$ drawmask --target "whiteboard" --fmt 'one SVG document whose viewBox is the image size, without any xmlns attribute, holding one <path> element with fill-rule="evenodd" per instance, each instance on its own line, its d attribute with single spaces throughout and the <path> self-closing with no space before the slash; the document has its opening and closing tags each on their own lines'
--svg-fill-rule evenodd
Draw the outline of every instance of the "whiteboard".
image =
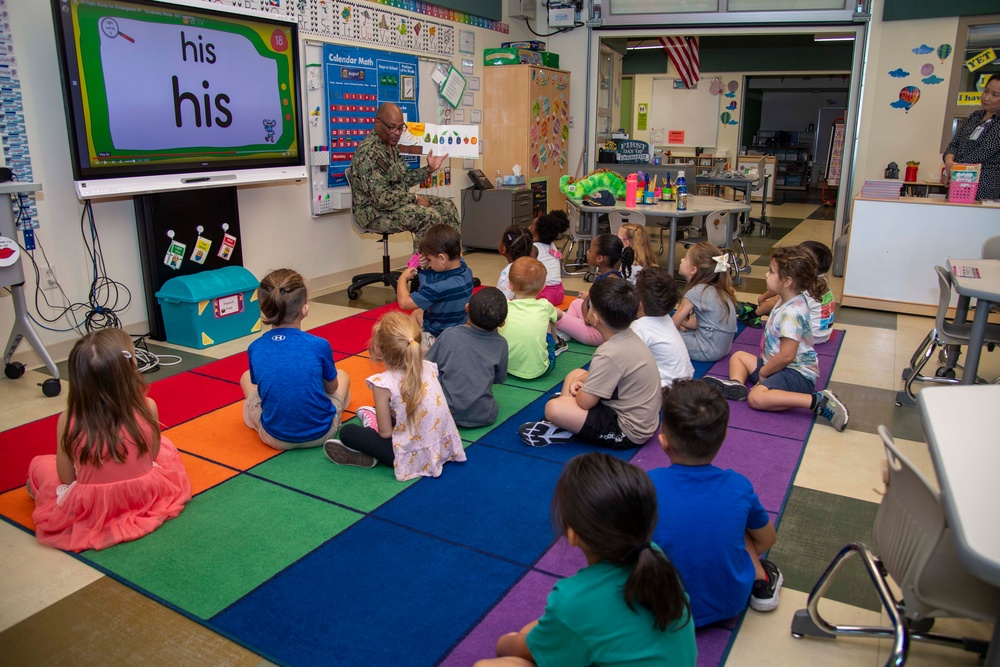
<svg viewBox="0 0 1000 667">
<path fill-rule="evenodd" d="M 718 128 L 720 124 L 719 97 L 710 93 L 711 79 L 702 79 L 695 89 L 674 88 L 674 79 L 654 78 L 652 84 L 652 97 L 649 113 L 650 117 L 649 124 L 651 130 L 663 130 L 664 143 L 657 143 L 658 146 L 715 147 L 717 143 Z M 666 144 L 667 137 L 670 130 L 685 131 L 684 144 Z"/>
</svg>

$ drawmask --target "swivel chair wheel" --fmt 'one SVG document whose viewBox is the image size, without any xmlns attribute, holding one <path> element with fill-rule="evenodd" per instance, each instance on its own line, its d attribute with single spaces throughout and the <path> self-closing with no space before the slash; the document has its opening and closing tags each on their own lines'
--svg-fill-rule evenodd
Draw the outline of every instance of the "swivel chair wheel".
<svg viewBox="0 0 1000 667">
<path fill-rule="evenodd" d="M 41 385 L 43 394 L 47 397 L 53 397 L 58 396 L 61 392 L 61 383 L 59 379 L 53 378 L 48 378 Z"/>
<path fill-rule="evenodd" d="M 584 282 L 589 283 L 593 283 L 595 280 L 596 276 L 593 272 L 589 272 L 585 274 L 583 278 Z"/>
<path fill-rule="evenodd" d="M 926 617 L 919 620 L 917 620 L 906 618 L 905 621 L 908 628 L 911 632 L 924 633 L 930 632 L 934 625 L 935 621 L 935 617 Z"/>
<path fill-rule="evenodd" d="M 5 373 L 6 377 L 13 380 L 22 377 L 25 371 L 25 365 L 19 362 L 10 362 L 5 367 Z"/>
<path fill-rule="evenodd" d="M 954 379 L 956 376 L 955 370 L 952 368 L 944 367 L 940 367 L 935 371 L 935 376 L 941 378 L 947 378 Z"/>
<path fill-rule="evenodd" d="M 361 292 L 352 288 L 347 288 L 347 295 L 350 301 L 357 300 L 359 297 Z"/>
</svg>

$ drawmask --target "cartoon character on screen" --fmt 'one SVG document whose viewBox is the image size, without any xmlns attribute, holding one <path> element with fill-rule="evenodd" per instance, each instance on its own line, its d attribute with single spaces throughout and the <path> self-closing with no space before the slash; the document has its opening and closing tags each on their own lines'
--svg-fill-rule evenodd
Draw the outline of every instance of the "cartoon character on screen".
<svg viewBox="0 0 1000 667">
<path fill-rule="evenodd" d="M 274 143 L 275 139 L 275 133 L 274 129 L 276 125 L 276 120 L 270 119 L 263 119 L 262 123 L 266 132 L 265 138 L 265 142 Z"/>
</svg>

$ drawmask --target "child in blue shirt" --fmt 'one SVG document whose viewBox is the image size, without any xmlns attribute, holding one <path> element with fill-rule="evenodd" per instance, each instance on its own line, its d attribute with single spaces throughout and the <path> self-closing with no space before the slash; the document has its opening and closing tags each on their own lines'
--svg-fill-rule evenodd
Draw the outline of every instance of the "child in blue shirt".
<svg viewBox="0 0 1000 667">
<path fill-rule="evenodd" d="M 729 415 L 728 403 L 718 391 L 703 382 L 684 379 L 664 388 L 660 444 L 672 463 L 668 468 L 655 469 L 649 473 L 657 492 L 660 514 L 653 538 L 677 568 L 686 587 L 696 628 L 739 615 L 749 603 L 756 611 L 771 611 L 777 607 L 783 578 L 777 566 L 761 557 L 776 541 L 775 529 L 748 480 L 738 473 L 711 465 L 725 438 Z"/>
<path fill-rule="evenodd" d="M 340 426 L 342 410 L 350 403 L 350 380 L 346 373 L 336 371 L 331 346 L 327 340 L 302 331 L 300 325 L 309 312 L 307 291 L 302 276 L 291 269 L 278 269 L 270 273 L 261 281 L 258 293 L 262 322 L 273 327 L 248 347 L 249 370 L 243 374 L 240 382 L 245 398 L 243 413 L 245 425 L 256 430 L 265 444 L 280 450 L 321 446 L 328 439 L 334 437 Z"/>
<path fill-rule="evenodd" d="M 423 331 L 423 350 L 428 350 L 436 338 L 447 328 L 465 324 L 467 320 L 466 306 L 471 298 L 473 287 L 473 275 L 461 256 L 461 243 L 459 231 L 442 223 L 431 227 L 419 242 L 420 270 L 410 267 L 403 270 L 397 282 L 397 302 L 401 309 L 415 311 L 411 314 Z M 420 288 L 411 294 L 409 284 L 415 275 L 419 275 Z"/>
</svg>

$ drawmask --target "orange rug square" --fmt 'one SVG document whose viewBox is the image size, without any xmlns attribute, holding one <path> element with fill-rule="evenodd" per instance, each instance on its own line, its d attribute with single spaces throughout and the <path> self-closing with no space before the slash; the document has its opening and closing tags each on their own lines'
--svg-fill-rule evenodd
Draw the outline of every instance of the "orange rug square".
<svg viewBox="0 0 1000 667">
<path fill-rule="evenodd" d="M 232 404 L 186 422 L 176 427 L 164 431 L 164 435 L 170 439 L 179 450 L 205 458 L 239 470 L 246 470 L 281 453 L 262 443 L 257 433 L 244 424 L 242 414 L 243 400 Z"/>
<path fill-rule="evenodd" d="M 34 532 L 35 526 L 32 517 L 35 504 L 32 498 L 28 495 L 27 490 L 23 484 L 21 486 L 0 495 L 0 514 Z"/>
</svg>

